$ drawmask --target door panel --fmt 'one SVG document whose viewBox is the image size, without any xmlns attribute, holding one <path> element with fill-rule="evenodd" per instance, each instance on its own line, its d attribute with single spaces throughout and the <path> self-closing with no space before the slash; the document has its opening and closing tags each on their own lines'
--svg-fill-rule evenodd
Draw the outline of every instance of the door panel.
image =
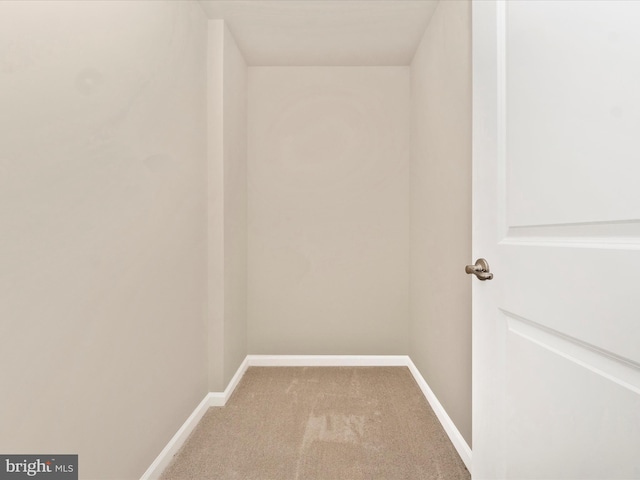
<svg viewBox="0 0 640 480">
<path fill-rule="evenodd" d="M 505 85 L 506 89 L 506 157 L 508 165 L 508 183 L 507 218 L 511 226 L 570 224 L 585 222 L 608 222 L 640 218 L 640 205 L 637 201 L 637 183 L 640 172 L 640 137 L 636 127 L 640 119 L 640 35 L 638 29 L 640 1 L 538 2 L 517 1 L 506 3 Z"/>
<path fill-rule="evenodd" d="M 545 245 L 543 241 L 519 244 L 499 242 L 499 249 L 503 262 L 501 278 L 510 279 L 504 282 L 499 308 L 541 326 L 550 328 L 575 340 L 590 344 L 604 354 L 621 357 L 640 366 L 640 339 L 638 303 L 640 288 L 638 273 L 629 265 L 630 260 L 637 264 L 640 250 L 616 248 L 595 248 L 591 246 L 576 246 L 569 244 Z"/>
<path fill-rule="evenodd" d="M 509 329 L 508 345 L 507 404 L 517 406 L 511 410 L 507 423 L 507 478 L 522 479 L 528 478 L 581 479 L 629 479 L 638 477 L 637 463 L 640 417 L 640 398 L 638 392 L 611 380 L 602 372 L 597 370 L 597 362 L 589 364 L 588 355 L 581 355 L 535 330 L 528 331 L 513 321 Z"/>
<path fill-rule="evenodd" d="M 640 44 L 640 2 L 519 1 L 515 2 L 473 2 L 474 60 L 474 257 L 487 257 L 495 278 L 487 283 L 473 280 L 474 392 L 473 478 L 592 479 L 640 478 L 640 212 Z"/>
</svg>

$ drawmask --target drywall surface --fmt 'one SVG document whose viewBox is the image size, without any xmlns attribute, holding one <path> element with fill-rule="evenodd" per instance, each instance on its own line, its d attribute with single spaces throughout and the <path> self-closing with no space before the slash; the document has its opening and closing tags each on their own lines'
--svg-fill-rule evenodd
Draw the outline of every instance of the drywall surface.
<svg viewBox="0 0 640 480">
<path fill-rule="evenodd" d="M 351 66 L 408 65 L 422 37 L 425 28 L 439 0 L 400 0 L 346 1 L 307 0 L 301 1 L 277 0 L 200 0 L 211 19 L 226 19 L 248 63 L 253 66 Z"/>
<path fill-rule="evenodd" d="M 467 442 L 471 444 L 471 278 L 464 273 L 464 267 L 471 259 L 471 41 L 470 1 L 446 1 L 439 4 L 413 60 L 411 68 L 412 115 L 411 120 L 411 299 L 410 356 Z"/>
<path fill-rule="evenodd" d="M 248 298 L 249 354 L 406 354 L 408 346 L 409 266 L 409 67 L 249 67 L 248 244 Z"/>
<path fill-rule="evenodd" d="M 224 152 L 225 242 L 225 315 L 224 338 L 225 345 L 223 374 L 225 388 L 247 355 L 247 65 L 229 30 L 225 26 L 224 71 Z"/>
<path fill-rule="evenodd" d="M 233 36 L 223 20 L 209 20 L 209 42 L 208 63 L 209 67 L 208 92 L 209 138 L 209 265 L 209 387 L 211 391 L 223 391 L 247 354 L 247 106 L 247 66 Z"/>
<path fill-rule="evenodd" d="M 205 296 L 206 262 L 206 19 L 199 4 L 192 2 L 32 1 L 0 1 L 0 356 L 0 453 L 79 454 L 80 478 L 138 479 L 207 392 Z"/>
</svg>

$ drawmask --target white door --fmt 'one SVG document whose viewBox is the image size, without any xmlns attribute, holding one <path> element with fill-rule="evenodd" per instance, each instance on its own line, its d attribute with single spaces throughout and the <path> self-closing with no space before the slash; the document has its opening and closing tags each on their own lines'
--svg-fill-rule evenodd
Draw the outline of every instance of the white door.
<svg viewBox="0 0 640 480">
<path fill-rule="evenodd" d="M 479 479 L 623 479 L 640 478 L 640 1 L 545 1 L 473 2 L 474 145 L 473 256 L 486 258 L 494 278 L 485 282 L 472 277 L 473 289 L 473 477 Z"/>
</svg>

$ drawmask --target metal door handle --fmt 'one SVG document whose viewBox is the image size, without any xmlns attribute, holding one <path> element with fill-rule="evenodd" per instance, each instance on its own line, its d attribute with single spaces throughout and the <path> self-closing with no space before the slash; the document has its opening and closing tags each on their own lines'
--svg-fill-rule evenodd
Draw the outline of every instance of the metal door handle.
<svg viewBox="0 0 640 480">
<path fill-rule="evenodd" d="M 479 280 L 490 280 L 493 278 L 493 274 L 490 271 L 488 262 L 483 258 L 478 258 L 474 265 L 467 265 L 465 268 L 465 272 L 468 274 L 475 274 Z"/>
</svg>

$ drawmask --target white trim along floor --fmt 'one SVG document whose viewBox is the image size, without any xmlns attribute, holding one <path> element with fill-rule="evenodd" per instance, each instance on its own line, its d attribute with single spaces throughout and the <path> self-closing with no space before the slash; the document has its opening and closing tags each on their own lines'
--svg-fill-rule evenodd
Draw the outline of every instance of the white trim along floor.
<svg viewBox="0 0 640 480">
<path fill-rule="evenodd" d="M 364 356 L 350 355 L 248 355 L 242 363 L 224 391 L 208 393 L 142 476 L 140 480 L 150 480 L 157 479 L 168 465 L 206 412 L 209 407 L 224 406 L 239 383 L 246 370 L 250 366 L 405 366 L 409 369 L 467 468 L 471 472 L 472 451 L 435 395 L 408 355 L 401 355 Z"/>
</svg>

